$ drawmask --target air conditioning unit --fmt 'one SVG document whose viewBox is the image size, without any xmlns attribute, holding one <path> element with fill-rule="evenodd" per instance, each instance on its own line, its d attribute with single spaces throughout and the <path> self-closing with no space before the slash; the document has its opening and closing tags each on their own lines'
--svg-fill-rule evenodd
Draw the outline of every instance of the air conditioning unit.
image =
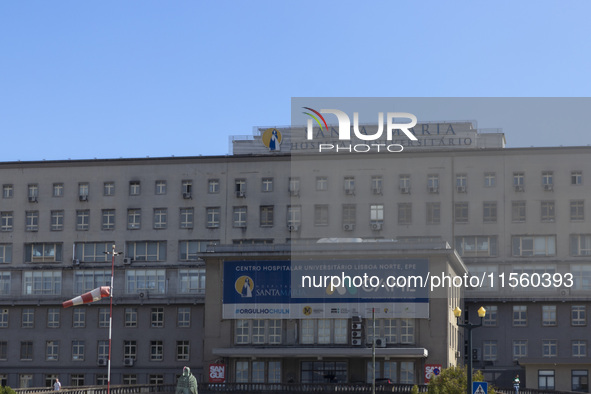
<svg viewBox="0 0 591 394">
<path fill-rule="evenodd" d="M 99 358 L 97 363 L 99 367 L 100 366 L 107 366 L 108 360 L 104 358 Z"/>
<path fill-rule="evenodd" d="M 466 193 L 466 186 L 457 186 L 457 192 L 460 193 Z"/>
<path fill-rule="evenodd" d="M 564 288 L 559 290 L 559 293 L 561 297 L 569 296 L 570 294 L 570 289 L 564 289 Z"/>
<path fill-rule="evenodd" d="M 361 331 L 352 331 L 351 334 L 351 338 L 361 338 Z"/>
<path fill-rule="evenodd" d="M 362 328 L 362 324 L 360 323 L 352 323 L 351 330 L 361 330 Z"/>
<path fill-rule="evenodd" d="M 440 191 L 439 190 L 438 187 L 429 187 L 429 193 L 436 194 Z"/>
<path fill-rule="evenodd" d="M 244 191 L 236 191 L 236 197 L 241 198 L 245 198 L 246 196 L 246 192 Z"/>
<path fill-rule="evenodd" d="M 349 224 L 343 224 L 343 230 L 346 231 L 353 231 L 355 226 L 356 225 L 352 224 L 348 223 Z"/>
<path fill-rule="evenodd" d="M 125 360 L 124 358 L 124 365 L 128 367 L 132 367 L 134 364 L 134 359 L 130 358 L 126 358 Z"/>
<path fill-rule="evenodd" d="M 352 339 L 351 341 L 351 345 L 356 346 L 361 346 L 362 342 L 361 339 Z"/>
<path fill-rule="evenodd" d="M 401 194 L 410 194 L 410 187 L 401 187 L 400 190 Z"/>
<path fill-rule="evenodd" d="M 376 187 L 372 188 L 373 195 L 374 194 L 381 195 L 382 193 L 382 188 L 380 187 Z"/>
<path fill-rule="evenodd" d="M 362 323 L 362 319 L 360 315 L 359 317 L 357 314 L 357 316 L 353 316 L 351 317 L 352 323 Z"/>
<path fill-rule="evenodd" d="M 380 338 L 376 337 L 374 340 L 375 342 L 375 346 L 381 348 L 387 347 L 386 346 L 386 339 L 384 338 Z"/>
<path fill-rule="evenodd" d="M 372 223 L 371 225 L 371 229 L 375 231 L 379 231 L 382 230 L 382 223 Z"/>
<path fill-rule="evenodd" d="M 127 265 L 131 264 L 133 261 L 133 259 L 129 258 L 124 258 L 123 261 L 124 264 Z"/>
<path fill-rule="evenodd" d="M 522 185 L 515 185 L 514 188 L 515 192 L 524 192 L 524 186 Z"/>
<path fill-rule="evenodd" d="M 300 228 L 299 225 L 295 224 L 292 224 L 288 225 L 288 230 L 291 232 L 298 232 Z"/>
<path fill-rule="evenodd" d="M 354 193 L 355 189 L 353 188 L 346 188 L 345 190 L 345 194 L 350 195 L 354 195 Z"/>
<path fill-rule="evenodd" d="M 246 229 L 247 226 L 246 223 L 239 223 L 234 226 L 237 228 Z"/>
<path fill-rule="evenodd" d="M 72 264 L 76 266 L 79 265 L 80 265 L 80 260 L 78 259 L 73 259 L 72 262 Z"/>
<path fill-rule="evenodd" d="M 551 184 L 545 184 L 544 186 L 544 190 L 547 191 L 553 191 L 553 185 Z"/>
<path fill-rule="evenodd" d="M 79 201 L 88 201 L 88 195 L 79 195 Z"/>
<path fill-rule="evenodd" d="M 192 193 L 188 192 L 184 192 L 183 195 L 183 199 L 192 199 Z"/>
<path fill-rule="evenodd" d="M 35 203 L 38 202 L 37 196 L 29 196 L 28 199 L 28 201 L 32 203 L 35 202 Z"/>
</svg>

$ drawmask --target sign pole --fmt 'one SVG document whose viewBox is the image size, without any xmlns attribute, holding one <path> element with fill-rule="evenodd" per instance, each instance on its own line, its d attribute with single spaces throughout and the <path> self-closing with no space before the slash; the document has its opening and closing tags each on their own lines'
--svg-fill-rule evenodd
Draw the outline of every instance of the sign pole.
<svg viewBox="0 0 591 394">
<path fill-rule="evenodd" d="M 376 340 L 375 333 L 376 335 L 375 312 L 375 308 L 372 308 L 372 323 L 373 329 L 372 327 L 373 332 L 372 339 L 373 337 L 372 346 L 372 361 L 373 365 L 372 370 L 373 370 L 372 385 L 372 394 L 376 394 L 376 378 L 375 380 L 376 374 L 376 369 L 375 371 L 376 365 L 376 356 L 375 352 Z"/>
</svg>

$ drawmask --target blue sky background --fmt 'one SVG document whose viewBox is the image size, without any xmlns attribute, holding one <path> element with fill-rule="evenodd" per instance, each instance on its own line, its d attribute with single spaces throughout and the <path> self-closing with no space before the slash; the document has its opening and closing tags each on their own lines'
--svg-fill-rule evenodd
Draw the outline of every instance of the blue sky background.
<svg viewBox="0 0 591 394">
<path fill-rule="evenodd" d="M 588 96 L 591 88 L 591 29 L 588 18 L 591 13 L 590 1 L 485 2 L 397 1 L 170 1 L 5 1 L 0 3 L 0 129 L 3 147 L 1 161 L 228 154 L 230 135 L 249 135 L 254 126 L 289 125 L 291 120 L 290 97 L 444 97 L 479 96 L 489 97 L 542 96 L 577 97 Z M 588 99 L 566 113 L 549 113 L 547 108 L 531 111 L 538 119 L 579 117 L 577 127 L 543 129 L 544 122 L 513 124 L 519 115 L 477 119 L 480 127 L 504 127 L 509 146 L 590 145 Z M 476 112 L 456 113 L 425 113 L 424 120 L 475 119 Z"/>
</svg>

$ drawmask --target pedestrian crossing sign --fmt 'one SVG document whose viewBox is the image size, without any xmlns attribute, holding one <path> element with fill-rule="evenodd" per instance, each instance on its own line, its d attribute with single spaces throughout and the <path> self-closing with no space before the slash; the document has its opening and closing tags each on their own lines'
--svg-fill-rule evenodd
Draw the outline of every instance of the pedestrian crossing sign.
<svg viewBox="0 0 591 394">
<path fill-rule="evenodd" d="M 488 383 L 484 382 L 473 382 L 472 393 L 475 394 L 488 394 Z"/>
</svg>

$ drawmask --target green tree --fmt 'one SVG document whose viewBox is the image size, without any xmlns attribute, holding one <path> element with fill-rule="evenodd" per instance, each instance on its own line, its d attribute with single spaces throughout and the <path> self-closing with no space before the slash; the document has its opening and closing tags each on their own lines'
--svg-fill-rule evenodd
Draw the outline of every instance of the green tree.
<svg viewBox="0 0 591 394">
<path fill-rule="evenodd" d="M 0 386 L 0 394 L 15 394 L 15 391 L 8 386 Z"/>
<path fill-rule="evenodd" d="M 413 394 L 419 394 L 419 389 L 417 385 L 414 385 L 410 393 Z"/>
<path fill-rule="evenodd" d="M 428 388 L 428 394 L 465 394 L 467 391 L 467 379 L 466 368 L 462 368 L 457 366 L 443 369 L 439 375 L 431 379 Z M 484 382 L 484 377 L 480 371 L 476 371 L 473 375 L 473 381 L 475 382 L 479 381 Z M 489 384 L 488 393 L 491 394 L 496 394 L 495 390 Z"/>
</svg>

